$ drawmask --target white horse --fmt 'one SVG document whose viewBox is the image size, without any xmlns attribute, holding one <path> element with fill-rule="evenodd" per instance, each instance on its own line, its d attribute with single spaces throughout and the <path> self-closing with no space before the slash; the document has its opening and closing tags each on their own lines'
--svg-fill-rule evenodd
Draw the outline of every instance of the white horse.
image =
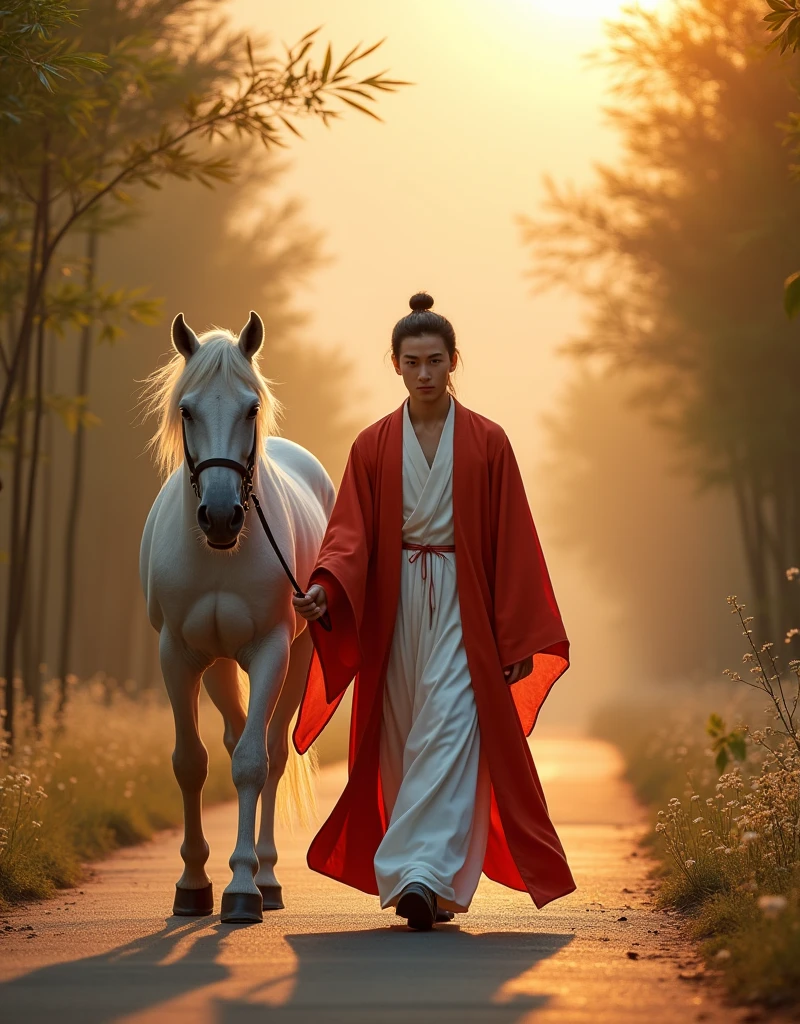
<svg viewBox="0 0 800 1024">
<path fill-rule="evenodd" d="M 239 805 L 238 837 L 230 862 L 233 876 L 222 897 L 223 922 L 261 922 L 263 909 L 282 909 L 282 891 L 274 872 L 277 859 L 274 830 L 277 785 L 289 761 L 287 781 L 296 801 L 304 786 L 310 792 L 310 766 L 290 749 L 289 728 L 300 702 L 312 649 L 306 621 L 296 615 L 291 604 L 292 588 L 257 519 L 245 520 L 247 489 L 242 484 L 249 461 L 253 462 L 253 490 L 260 498 L 276 540 L 294 575 L 303 582 L 310 576 L 334 501 L 334 488 L 323 466 L 304 448 L 274 435 L 279 405 L 254 361 L 264 339 L 263 322 L 253 311 L 238 339 L 227 331 L 212 330 L 198 338 L 179 313 L 172 324 L 173 360 L 148 379 L 148 408 L 159 415 L 159 427 L 151 442 L 165 480 L 147 519 L 141 544 L 140 573 L 151 623 L 159 633 L 161 666 L 175 721 L 174 772 L 183 794 L 185 834 L 180 853 L 186 866 L 176 886 L 174 914 L 189 916 L 213 912 L 212 886 L 205 869 L 209 851 L 202 829 L 201 798 L 209 757 L 198 731 L 198 703 L 201 679 L 224 720 L 224 742 L 230 755 Z M 249 675 L 249 705 L 245 708 L 237 667 Z M 255 816 L 260 793 L 262 813 L 258 841 L 255 836 Z"/>
</svg>

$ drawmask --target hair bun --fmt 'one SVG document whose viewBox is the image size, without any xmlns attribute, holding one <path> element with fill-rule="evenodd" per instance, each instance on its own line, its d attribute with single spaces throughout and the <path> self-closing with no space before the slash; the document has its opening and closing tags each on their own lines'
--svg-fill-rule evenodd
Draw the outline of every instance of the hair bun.
<svg viewBox="0 0 800 1024">
<path fill-rule="evenodd" d="M 425 311 L 431 309 L 434 304 L 434 298 L 427 293 L 423 292 L 414 294 L 409 301 L 410 308 L 416 312 Z"/>
</svg>

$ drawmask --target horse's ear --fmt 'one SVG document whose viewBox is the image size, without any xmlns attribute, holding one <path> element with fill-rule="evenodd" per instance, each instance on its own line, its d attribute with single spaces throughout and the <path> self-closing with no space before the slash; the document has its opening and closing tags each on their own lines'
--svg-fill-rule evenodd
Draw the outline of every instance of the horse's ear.
<svg viewBox="0 0 800 1024">
<path fill-rule="evenodd" d="M 265 331 L 263 322 L 260 317 L 255 311 L 251 311 L 248 322 L 240 333 L 238 340 L 239 349 L 249 362 L 252 360 L 258 352 L 263 344 Z"/>
<path fill-rule="evenodd" d="M 171 328 L 171 337 L 173 345 L 177 352 L 182 355 L 187 362 L 197 350 L 199 346 L 199 341 L 193 330 L 187 325 L 182 312 L 174 318 Z"/>
</svg>

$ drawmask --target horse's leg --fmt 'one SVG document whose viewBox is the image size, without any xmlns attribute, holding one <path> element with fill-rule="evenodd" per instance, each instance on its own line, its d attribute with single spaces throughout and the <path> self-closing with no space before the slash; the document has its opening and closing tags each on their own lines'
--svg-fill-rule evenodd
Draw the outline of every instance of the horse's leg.
<svg viewBox="0 0 800 1024">
<path fill-rule="evenodd" d="M 212 701 L 222 715 L 224 724 L 223 743 L 231 756 L 242 734 L 246 720 L 246 714 L 239 682 L 237 663 L 231 659 L 220 658 L 203 674 L 203 683 Z"/>
<path fill-rule="evenodd" d="M 262 895 L 254 880 L 258 867 L 255 845 L 255 821 L 257 800 L 268 778 L 268 759 L 265 739 L 267 726 L 274 712 L 288 668 L 291 640 L 288 629 L 276 632 L 265 640 L 245 666 L 250 678 L 250 699 L 245 726 L 232 758 L 232 772 L 239 799 L 239 825 L 236 845 L 229 862 L 233 876 L 223 895 L 221 920 L 230 923 L 248 923 L 262 920 Z"/>
<path fill-rule="evenodd" d="M 281 887 L 274 873 L 278 855 L 275 839 L 275 813 L 277 788 L 285 770 L 289 754 L 289 726 L 302 698 L 313 648 L 309 631 L 307 627 L 295 640 L 292 645 L 287 676 L 277 705 L 268 728 L 267 745 L 269 764 L 269 774 L 261 795 L 261 818 L 256 851 L 259 863 L 259 867 L 255 880 L 264 898 L 264 909 L 283 909 Z"/>
<path fill-rule="evenodd" d="M 179 645 L 167 631 L 163 630 L 160 637 L 160 656 L 162 671 L 174 718 L 176 739 L 172 760 L 175 777 L 181 789 L 184 807 L 184 839 L 180 851 L 185 867 L 177 884 L 173 913 L 182 916 L 198 916 L 213 913 L 213 899 L 211 882 L 205 870 L 209 849 L 202 830 L 202 789 L 208 774 L 208 754 L 199 734 L 198 723 L 198 708 L 201 671 L 186 658 Z"/>
</svg>

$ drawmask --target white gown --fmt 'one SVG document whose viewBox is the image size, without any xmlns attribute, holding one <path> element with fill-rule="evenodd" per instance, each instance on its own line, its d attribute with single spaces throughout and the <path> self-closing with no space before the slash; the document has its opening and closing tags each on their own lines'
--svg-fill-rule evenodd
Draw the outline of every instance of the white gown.
<svg viewBox="0 0 800 1024">
<path fill-rule="evenodd" d="M 413 880 L 423 882 L 437 893 L 440 907 L 459 912 L 467 911 L 479 881 L 488 837 L 490 809 L 490 783 L 488 769 L 481 755 L 478 719 L 464 646 L 456 581 L 456 557 L 454 553 L 424 555 L 404 549 L 401 576 L 401 593 L 387 672 L 382 725 L 380 767 L 383 792 L 389 826 L 374 861 L 382 908 L 394 905 L 403 887 Z M 427 463 L 405 407 L 403 472 L 404 542 L 441 546 L 454 545 L 452 501 L 454 405 L 452 401 L 432 468 Z"/>
</svg>

